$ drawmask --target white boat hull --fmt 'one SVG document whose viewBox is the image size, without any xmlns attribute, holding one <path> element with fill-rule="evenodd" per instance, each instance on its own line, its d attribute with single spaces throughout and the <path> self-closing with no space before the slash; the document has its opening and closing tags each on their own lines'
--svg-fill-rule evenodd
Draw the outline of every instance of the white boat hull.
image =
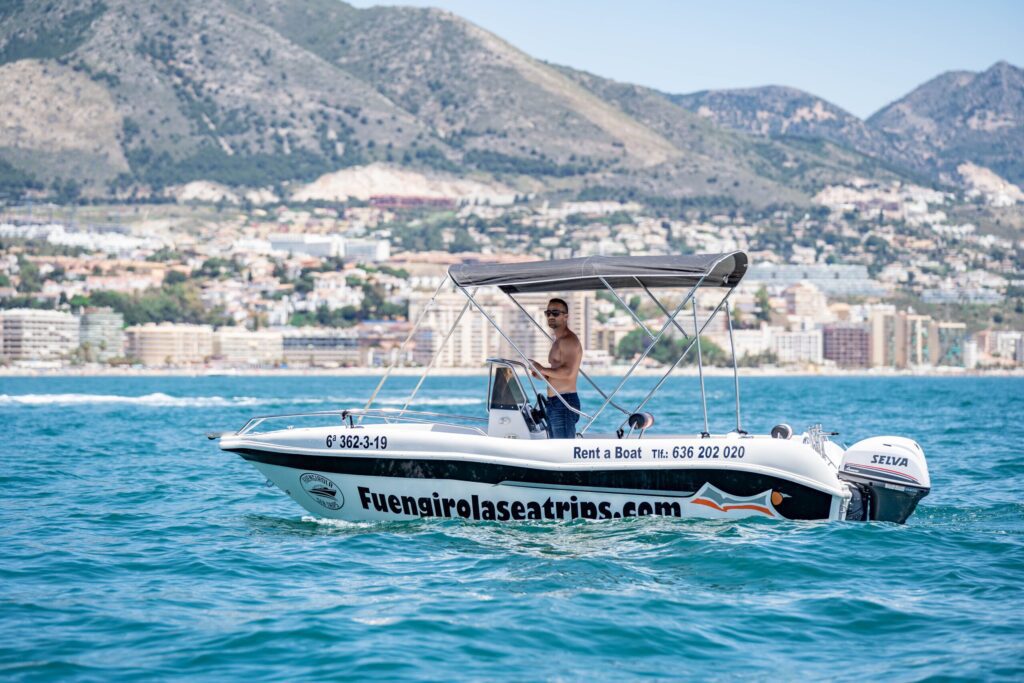
<svg viewBox="0 0 1024 683">
<path fill-rule="evenodd" d="M 535 521 L 607 520 L 656 515 L 683 518 L 738 519 L 748 517 L 779 519 L 785 518 L 773 505 L 771 489 L 751 497 L 732 496 L 707 483 L 692 495 L 630 493 L 626 494 L 576 489 L 568 490 L 538 486 L 478 483 L 452 480 L 413 479 L 344 475 L 326 472 L 307 472 L 284 467 L 259 463 L 257 469 L 314 516 L 351 521 L 409 520 L 425 518 L 504 522 Z"/>
<path fill-rule="evenodd" d="M 731 435 L 712 437 L 663 437 L 621 440 L 612 438 L 519 441 L 419 427 L 390 425 L 352 428 L 327 427 L 222 437 L 221 447 L 250 461 L 265 477 L 314 515 L 351 521 L 450 518 L 499 522 L 626 518 L 653 515 L 723 519 L 757 518 L 780 519 L 842 519 L 851 496 L 849 487 L 837 477 L 837 464 L 802 441 Z"/>
</svg>

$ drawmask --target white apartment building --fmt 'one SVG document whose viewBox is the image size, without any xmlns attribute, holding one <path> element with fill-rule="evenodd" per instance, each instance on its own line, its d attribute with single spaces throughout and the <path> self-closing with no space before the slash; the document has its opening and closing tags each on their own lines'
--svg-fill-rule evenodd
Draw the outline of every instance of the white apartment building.
<svg viewBox="0 0 1024 683">
<path fill-rule="evenodd" d="M 1024 360 L 1019 354 L 1018 349 L 1024 334 L 1018 331 L 994 331 L 990 333 L 991 335 L 991 353 L 1005 359 L 1015 359 L 1019 362 Z"/>
<path fill-rule="evenodd" d="M 344 240 L 340 235 L 329 235 L 294 233 L 273 233 L 267 236 L 273 250 L 296 255 L 304 255 L 322 258 L 343 256 Z"/>
<path fill-rule="evenodd" d="M 89 360 L 101 362 L 124 356 L 125 346 L 124 319 L 122 314 L 118 313 L 107 307 L 100 308 L 86 308 L 80 316 L 80 342 Z"/>
<path fill-rule="evenodd" d="M 272 365 L 284 361 L 283 342 L 282 332 L 269 330 L 251 331 L 241 327 L 221 327 L 215 331 L 213 341 L 214 356 L 225 363 L 236 365 Z"/>
<path fill-rule="evenodd" d="M 355 239 L 347 238 L 343 240 L 343 255 L 346 259 L 362 263 L 375 263 L 389 260 L 391 253 L 391 244 L 386 240 Z"/>
<path fill-rule="evenodd" d="M 350 329 L 316 328 L 308 327 L 285 330 L 283 334 L 283 356 L 286 363 L 291 366 L 332 367 L 363 365 L 363 354 L 357 333 Z"/>
<path fill-rule="evenodd" d="M 0 354 L 9 361 L 38 361 L 57 360 L 65 357 L 79 346 L 80 332 L 78 319 L 68 313 L 49 310 L 21 309 L 11 309 L 0 312 L 0 326 L 2 337 L 2 346 Z"/>
<path fill-rule="evenodd" d="M 373 263 L 387 261 L 391 256 L 391 246 L 389 240 L 346 238 L 336 234 L 272 233 L 268 237 L 271 248 L 276 251 L 322 258 L 341 257 L 362 263 Z"/>
<path fill-rule="evenodd" d="M 968 341 L 964 343 L 963 352 L 964 367 L 969 370 L 975 369 L 978 365 L 978 344 L 974 341 Z"/>
<path fill-rule="evenodd" d="M 782 332 L 782 328 L 770 326 L 764 324 L 754 329 L 733 329 L 733 339 L 737 359 L 741 359 L 747 356 L 758 356 L 767 352 L 775 350 L 775 335 Z M 708 335 L 703 335 L 719 346 L 731 359 L 731 349 L 729 336 L 727 331 Z"/>
<path fill-rule="evenodd" d="M 126 331 L 128 355 L 144 365 L 153 366 L 198 363 L 204 362 L 213 355 L 213 332 L 211 327 L 207 325 L 175 324 L 164 322 L 159 324 L 149 323 L 144 325 L 129 327 Z"/>
<path fill-rule="evenodd" d="M 774 333 L 774 349 L 780 364 L 790 363 L 795 364 L 823 364 L 823 338 L 821 330 L 807 330 L 809 331 L 779 332 Z"/>
</svg>

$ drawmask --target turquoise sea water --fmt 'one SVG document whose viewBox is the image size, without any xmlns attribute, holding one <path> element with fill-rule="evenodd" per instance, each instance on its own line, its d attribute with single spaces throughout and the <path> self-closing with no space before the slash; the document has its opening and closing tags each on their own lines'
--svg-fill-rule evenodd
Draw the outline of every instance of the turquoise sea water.
<svg viewBox="0 0 1024 683">
<path fill-rule="evenodd" d="M 781 680 L 796 678 L 915 680 L 936 677 L 1020 680 L 1024 666 L 1024 380 L 1008 378 L 753 378 L 743 382 L 745 427 L 763 433 L 782 420 L 799 429 L 820 421 L 847 443 L 882 433 L 917 438 L 929 459 L 934 490 L 907 525 L 749 521 L 734 523 L 647 518 L 601 522 L 496 524 L 441 521 L 355 525 L 313 519 L 239 458 L 221 452 L 203 433 L 240 427 L 251 415 L 352 406 L 369 395 L 376 378 L 320 377 L 307 378 L 0 378 L 0 680 L 111 679 L 301 680 L 342 678 L 572 680 L 640 677 Z M 672 380 L 650 406 L 662 427 L 700 431 L 695 379 Z M 485 378 L 436 378 L 427 383 L 424 407 L 482 413 Z M 713 432 L 732 426 L 731 380 L 709 379 Z M 397 401 L 416 379 L 395 378 L 386 399 Z"/>
</svg>

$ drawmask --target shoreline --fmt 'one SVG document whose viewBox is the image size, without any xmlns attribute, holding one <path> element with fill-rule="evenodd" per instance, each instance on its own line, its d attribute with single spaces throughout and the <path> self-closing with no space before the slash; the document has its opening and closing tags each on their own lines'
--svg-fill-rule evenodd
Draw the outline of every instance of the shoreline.
<svg viewBox="0 0 1024 683">
<path fill-rule="evenodd" d="M 85 366 L 56 368 L 0 368 L 0 378 L 31 377 L 188 377 L 196 378 L 217 377 L 300 377 L 304 376 L 381 377 L 387 372 L 386 368 L 353 367 L 341 368 L 132 368 L 92 367 Z M 876 378 L 911 377 L 1024 377 L 1024 368 L 1014 368 L 983 370 L 967 370 L 960 368 L 949 368 L 921 370 L 809 368 L 740 368 L 740 380 L 755 377 L 853 377 Z M 450 368 L 436 367 L 431 370 L 430 375 L 454 377 L 482 377 L 487 375 L 487 368 Z M 592 377 L 622 377 L 628 368 L 613 367 L 587 371 Z M 391 371 L 391 377 L 418 377 L 424 373 L 422 367 L 399 367 Z M 705 367 L 704 377 L 733 377 L 732 367 Z M 642 377 L 659 377 L 664 374 L 666 368 L 639 368 L 632 375 Z M 698 377 L 698 372 L 694 366 L 673 371 L 673 376 Z"/>
</svg>

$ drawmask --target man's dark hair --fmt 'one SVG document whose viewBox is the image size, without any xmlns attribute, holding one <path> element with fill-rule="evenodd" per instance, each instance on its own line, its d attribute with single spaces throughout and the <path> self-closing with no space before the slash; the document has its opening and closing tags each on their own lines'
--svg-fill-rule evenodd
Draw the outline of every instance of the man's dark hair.
<svg viewBox="0 0 1024 683">
<path fill-rule="evenodd" d="M 568 314 L 569 307 L 566 301 L 560 298 L 553 298 L 549 300 L 548 305 L 552 303 L 556 303 L 560 304 L 565 307 L 565 310 Z"/>
</svg>

